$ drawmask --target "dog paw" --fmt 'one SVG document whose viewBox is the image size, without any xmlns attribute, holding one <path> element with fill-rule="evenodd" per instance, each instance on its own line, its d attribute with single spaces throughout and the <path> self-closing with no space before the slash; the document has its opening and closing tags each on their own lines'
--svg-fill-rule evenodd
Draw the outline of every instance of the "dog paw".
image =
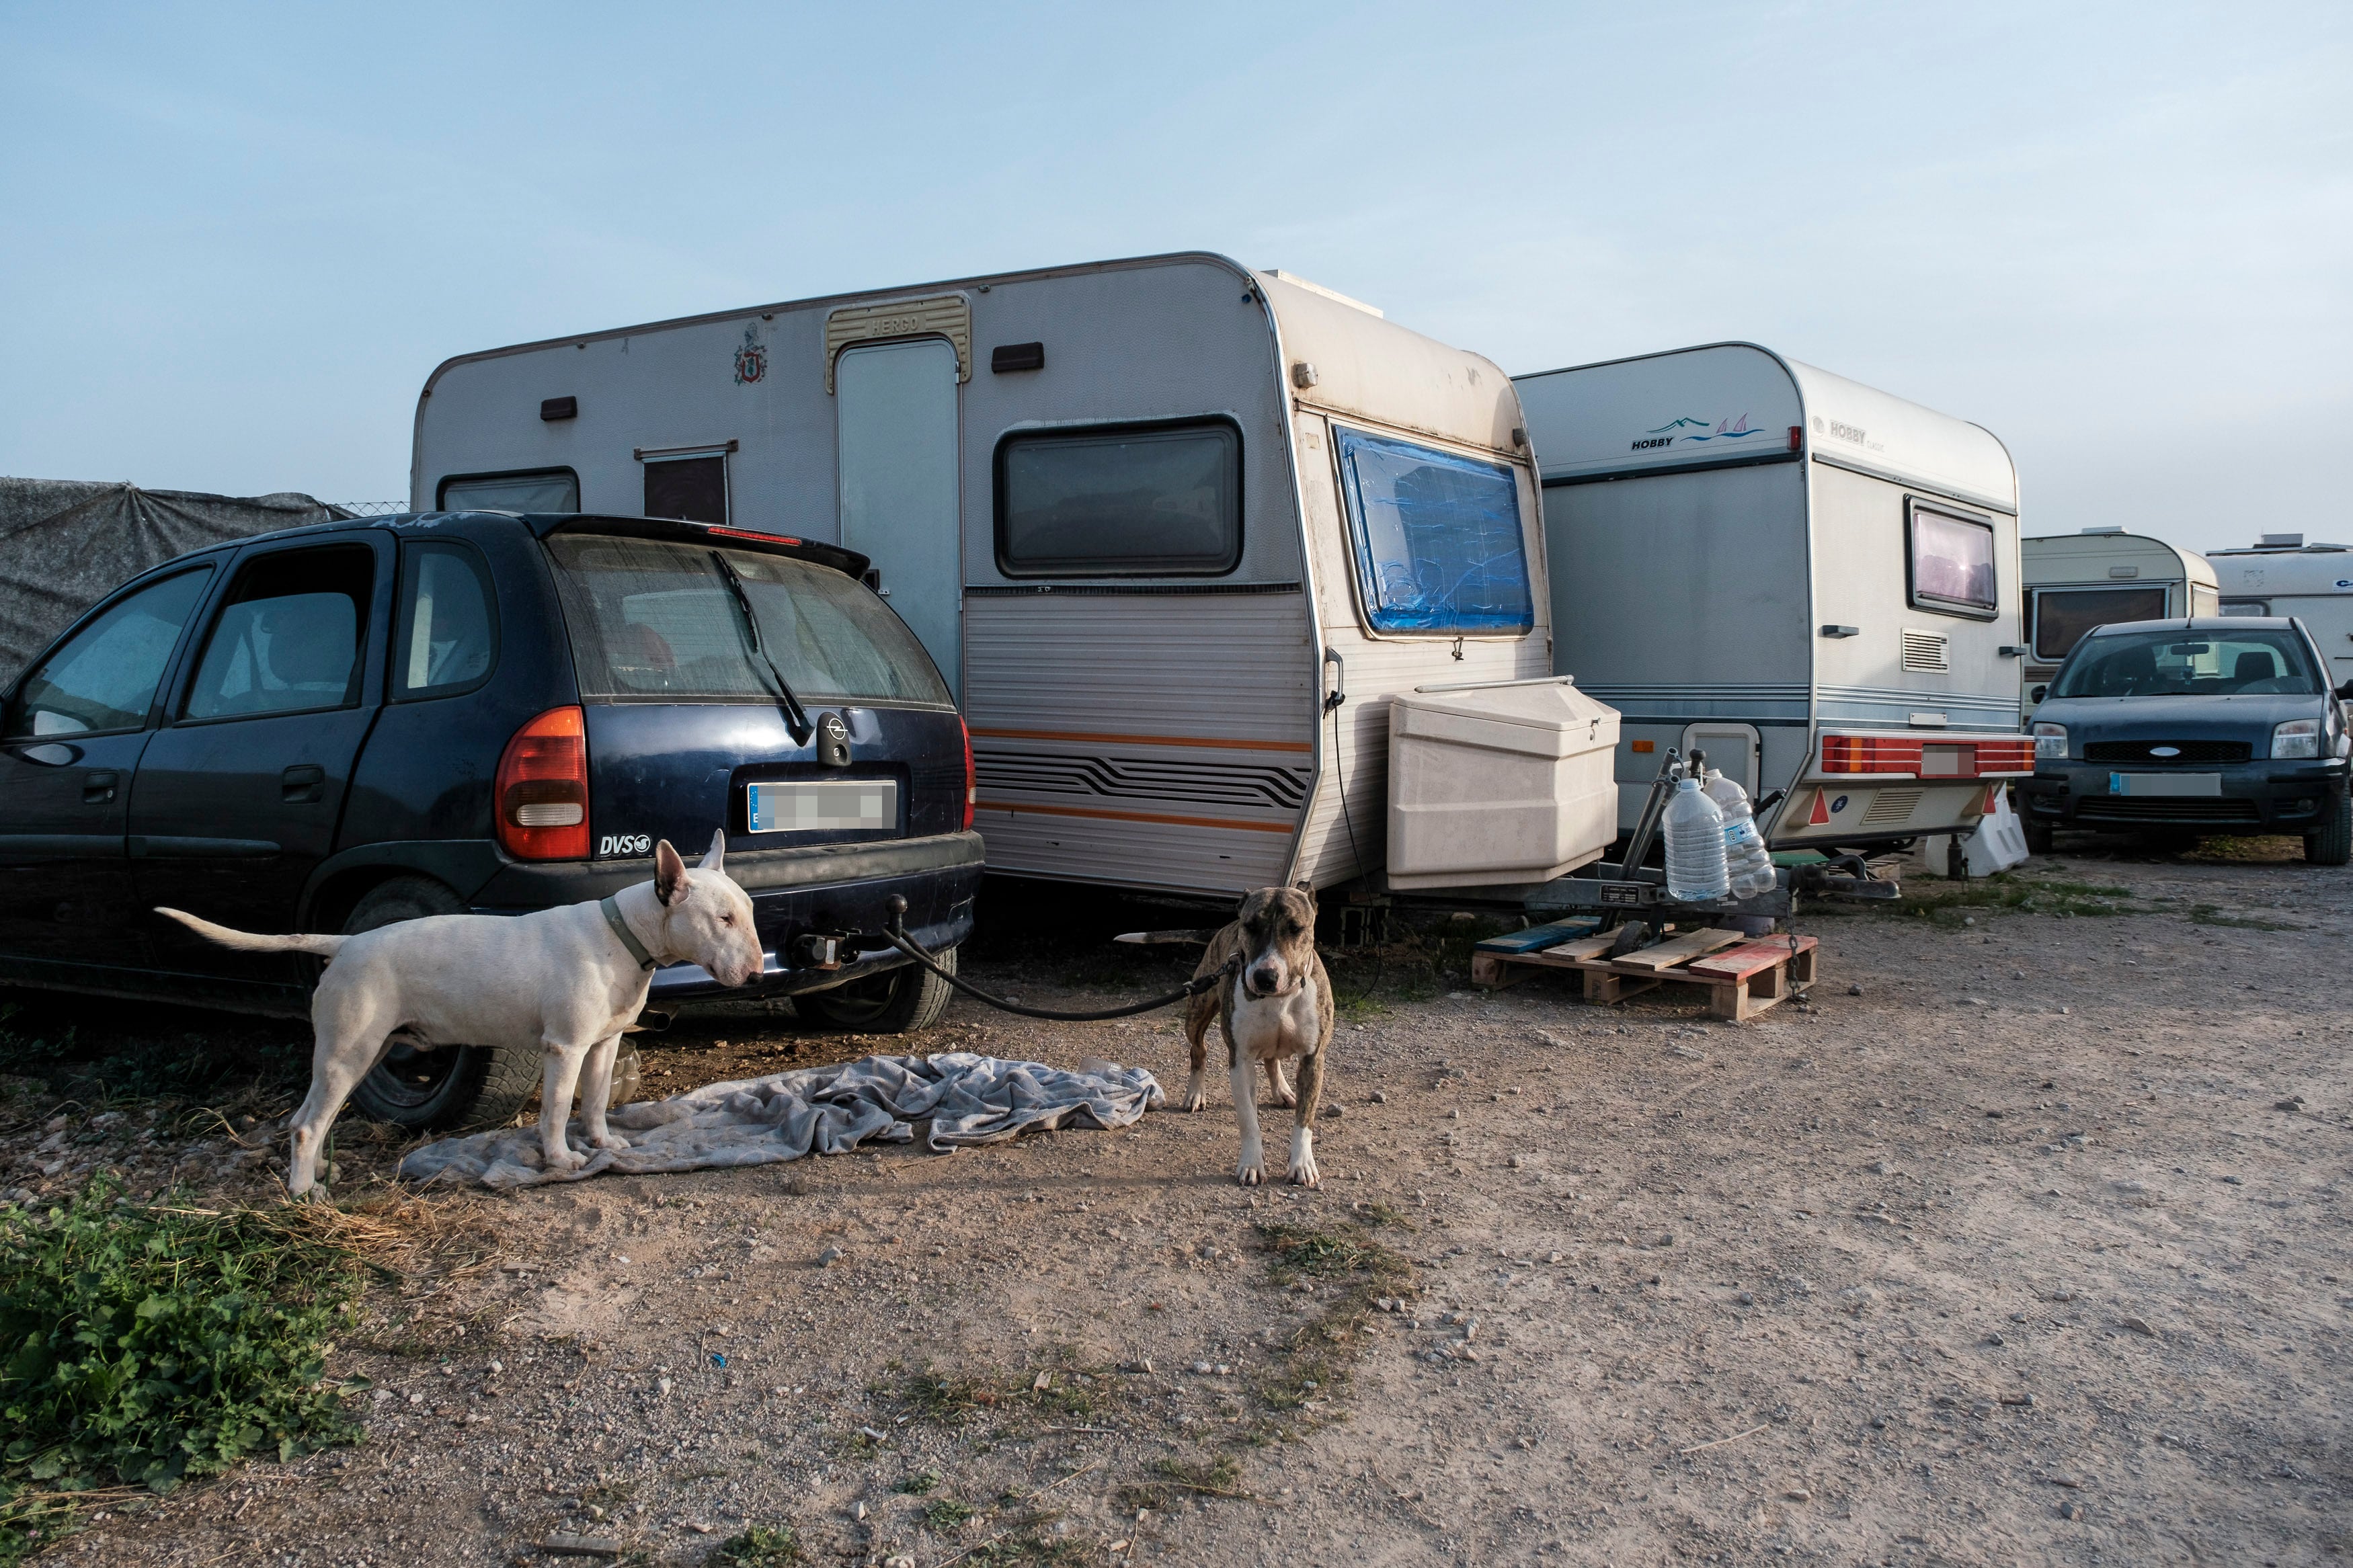
<svg viewBox="0 0 2353 1568">
<path fill-rule="evenodd" d="M 1295 1090 L 1284 1089 L 1277 1094 L 1271 1104 L 1282 1109 L 1295 1109 L 1297 1102 Z"/>
<path fill-rule="evenodd" d="M 1192 1090 L 1182 1096 L 1177 1102 L 1176 1108 L 1179 1111 L 1188 1113 L 1198 1112 L 1205 1109 L 1207 1103 L 1205 1094 L 1198 1090 Z"/>
<path fill-rule="evenodd" d="M 555 1172 L 570 1172 L 579 1170 L 588 1163 L 589 1156 L 566 1146 L 546 1157 L 545 1165 L 548 1170 Z"/>
<path fill-rule="evenodd" d="M 1290 1184 L 1310 1188 L 1320 1187 L 1320 1172 L 1311 1154 L 1294 1162 L 1290 1168 L 1289 1178 Z"/>
<path fill-rule="evenodd" d="M 1264 1177 L 1264 1169 L 1261 1164 L 1245 1163 L 1238 1166 L 1237 1178 L 1240 1184 L 1247 1186 L 1257 1186 L 1262 1184 Z"/>
<path fill-rule="evenodd" d="M 630 1147 L 629 1142 L 619 1135 L 607 1131 L 602 1134 L 591 1136 L 588 1141 L 595 1148 L 609 1151 L 625 1151 Z"/>
</svg>

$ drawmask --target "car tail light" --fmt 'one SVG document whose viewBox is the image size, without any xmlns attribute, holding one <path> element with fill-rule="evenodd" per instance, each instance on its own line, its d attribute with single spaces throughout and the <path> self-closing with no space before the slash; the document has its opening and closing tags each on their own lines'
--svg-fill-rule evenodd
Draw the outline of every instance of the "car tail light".
<svg viewBox="0 0 2353 1568">
<path fill-rule="evenodd" d="M 744 539 L 793 546 L 801 545 L 804 542 L 799 537 L 785 536 L 744 529 L 712 525 L 706 528 L 706 531 L 709 535 Z"/>
<path fill-rule="evenodd" d="M 1821 738 L 1822 772 L 1846 774 L 1887 773 L 1916 774 L 1921 767 L 1924 743 L 1916 739 L 1831 734 Z"/>
<path fill-rule="evenodd" d="M 584 711 L 575 705 L 545 711 L 522 727 L 507 743 L 497 771 L 494 792 L 497 835 L 501 847 L 519 859 L 587 859 L 591 849 Z"/>
<path fill-rule="evenodd" d="M 964 788 L 960 831 L 971 831 L 974 823 L 976 796 L 976 773 L 968 724 L 959 714 L 959 725 L 962 735 L 964 767 Z"/>
</svg>

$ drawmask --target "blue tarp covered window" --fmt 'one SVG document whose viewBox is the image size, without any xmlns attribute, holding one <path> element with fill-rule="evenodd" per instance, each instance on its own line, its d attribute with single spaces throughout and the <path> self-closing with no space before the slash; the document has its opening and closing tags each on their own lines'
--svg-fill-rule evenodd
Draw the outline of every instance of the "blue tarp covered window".
<svg viewBox="0 0 2353 1568">
<path fill-rule="evenodd" d="M 1360 595 L 1375 631 L 1472 635 L 1526 632 L 1533 626 L 1533 605 L 1515 477 L 1511 467 L 1335 426 L 1341 473 L 1356 559 Z"/>
</svg>

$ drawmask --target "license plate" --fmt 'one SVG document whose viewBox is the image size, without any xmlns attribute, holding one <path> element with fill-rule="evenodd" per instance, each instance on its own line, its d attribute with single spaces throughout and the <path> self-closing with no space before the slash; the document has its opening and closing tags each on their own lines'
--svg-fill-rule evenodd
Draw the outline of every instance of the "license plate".
<svg viewBox="0 0 2353 1568">
<path fill-rule="evenodd" d="M 2215 797 L 2221 795 L 2221 775 L 2217 773 L 2112 773 L 2109 776 L 2109 795 L 2152 797 Z"/>
<path fill-rule="evenodd" d="M 780 782 L 747 784 L 747 820 L 751 832 L 885 831 L 897 827 L 898 783 L 889 778 Z"/>
</svg>

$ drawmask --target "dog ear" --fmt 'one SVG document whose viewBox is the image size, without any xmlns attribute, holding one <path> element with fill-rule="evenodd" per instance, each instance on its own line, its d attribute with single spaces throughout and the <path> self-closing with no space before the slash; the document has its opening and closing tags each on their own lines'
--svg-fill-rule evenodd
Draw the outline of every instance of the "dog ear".
<svg viewBox="0 0 2353 1568">
<path fill-rule="evenodd" d="M 687 868 L 681 858 L 666 838 L 657 844 L 655 854 L 655 890 L 661 904 L 668 906 L 682 897 L 689 885 L 686 879 Z"/>
<path fill-rule="evenodd" d="M 1316 904 L 1316 892 L 1313 883 L 1305 879 L 1302 879 L 1293 884 L 1293 889 L 1304 897 L 1312 908 Z"/>
<path fill-rule="evenodd" d="M 712 872 L 723 872 L 724 830 L 715 831 L 709 849 L 697 869 Z"/>
</svg>

